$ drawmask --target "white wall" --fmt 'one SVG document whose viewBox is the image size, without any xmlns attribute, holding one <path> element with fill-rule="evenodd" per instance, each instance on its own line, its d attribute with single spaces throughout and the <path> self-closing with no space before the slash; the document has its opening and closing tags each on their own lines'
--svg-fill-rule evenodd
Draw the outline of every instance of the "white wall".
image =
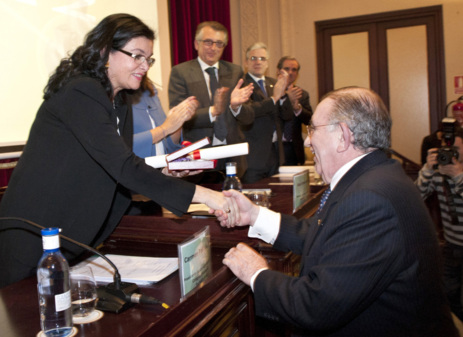
<svg viewBox="0 0 463 337">
<path fill-rule="evenodd" d="M 155 40 L 154 55 L 157 61 L 150 71 L 150 76 L 159 86 L 161 95 L 165 95 L 163 89 L 166 85 L 170 70 L 170 52 L 166 55 L 165 50 L 170 51 L 167 0 L 77 0 L 73 1 L 27 0 L 0 0 L 0 12 L 2 16 L 0 23 L 2 42 L 0 46 L 0 63 L 2 67 L 0 79 L 0 146 L 19 144 L 24 143 L 27 139 L 31 124 L 42 101 L 43 89 L 51 72 L 55 69 L 61 58 L 82 44 L 85 34 L 107 15 L 122 12 L 133 14 L 141 19 L 156 32 L 166 45 L 161 54 L 160 39 Z"/>
</svg>

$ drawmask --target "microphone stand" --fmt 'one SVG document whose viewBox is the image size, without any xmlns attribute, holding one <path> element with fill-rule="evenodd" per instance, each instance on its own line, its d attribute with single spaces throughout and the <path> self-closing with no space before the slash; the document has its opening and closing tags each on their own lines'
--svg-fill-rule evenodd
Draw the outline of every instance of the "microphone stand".
<svg viewBox="0 0 463 337">
<path fill-rule="evenodd" d="M 152 297 L 141 295 L 138 285 L 134 283 L 122 282 L 118 269 L 113 262 L 97 250 L 91 247 L 63 235 L 59 234 L 60 238 L 72 243 L 101 257 L 114 269 L 114 275 L 113 282 L 103 286 L 103 285 L 97 287 L 97 293 L 98 299 L 96 307 L 97 309 L 108 312 L 118 313 L 122 312 L 138 303 L 149 304 L 158 304 L 167 309 L 168 305 Z M 45 228 L 29 220 L 18 217 L 0 217 L 0 220 L 11 220 L 23 222 L 40 229 L 44 229 Z"/>
</svg>

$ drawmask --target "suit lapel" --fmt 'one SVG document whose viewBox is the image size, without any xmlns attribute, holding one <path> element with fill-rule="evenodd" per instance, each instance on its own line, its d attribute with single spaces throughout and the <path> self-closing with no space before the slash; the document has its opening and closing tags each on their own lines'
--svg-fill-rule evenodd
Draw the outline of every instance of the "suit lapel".
<svg viewBox="0 0 463 337">
<path fill-rule="evenodd" d="M 200 102 L 202 106 L 208 106 L 212 104 L 213 104 L 213 102 L 210 96 L 208 88 L 208 84 L 206 83 L 206 79 L 200 65 L 198 60 L 196 59 L 192 60 L 193 64 L 193 66 L 189 68 L 189 75 L 190 79 L 186 82 L 191 83 L 196 83 L 199 87 L 196 91 L 198 92 L 207 93 L 207 95 L 202 95 L 203 99 L 207 98 L 207 102 L 203 102 L 201 101 L 201 97 L 196 97 Z"/>
</svg>

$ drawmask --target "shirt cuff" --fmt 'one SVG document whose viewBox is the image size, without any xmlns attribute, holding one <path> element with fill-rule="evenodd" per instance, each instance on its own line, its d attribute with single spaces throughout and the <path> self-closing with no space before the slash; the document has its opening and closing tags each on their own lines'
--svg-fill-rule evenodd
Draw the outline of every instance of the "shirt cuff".
<svg viewBox="0 0 463 337">
<path fill-rule="evenodd" d="M 211 113 L 212 107 L 211 105 L 209 108 L 209 115 L 211 123 L 216 121 L 216 117 L 212 116 L 212 111 Z"/>
<path fill-rule="evenodd" d="M 279 233 L 281 217 L 280 213 L 274 212 L 264 207 L 260 207 L 259 213 L 255 222 L 254 225 L 249 227 L 248 236 L 252 238 L 257 238 L 262 240 L 273 245 Z"/>
<path fill-rule="evenodd" d="M 230 104 L 229 108 L 232 113 L 234 117 L 238 116 L 241 110 L 242 105 L 240 105 L 236 111 L 232 109 L 231 105 Z"/>
<path fill-rule="evenodd" d="M 269 268 L 262 268 L 258 270 L 253 274 L 252 278 L 251 276 L 250 285 L 251 289 L 254 293 L 254 284 L 255 280 L 260 273 L 261 272 L 268 269 Z"/>
</svg>

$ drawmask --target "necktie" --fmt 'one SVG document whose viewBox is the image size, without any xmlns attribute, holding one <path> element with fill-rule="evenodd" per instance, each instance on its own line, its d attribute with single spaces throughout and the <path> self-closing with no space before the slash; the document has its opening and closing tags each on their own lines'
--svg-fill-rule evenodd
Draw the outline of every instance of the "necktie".
<svg viewBox="0 0 463 337">
<path fill-rule="evenodd" d="M 227 134 L 227 130 L 225 117 L 226 111 L 216 117 L 213 128 L 215 137 L 221 141 L 225 141 Z M 214 94 L 219 86 L 216 75 L 215 71 L 215 67 L 210 67 L 205 70 L 209 75 L 209 83 L 211 94 L 211 104 L 214 105 Z"/>
<path fill-rule="evenodd" d="M 215 67 L 210 67 L 205 70 L 209 75 L 209 84 L 211 95 L 211 99 L 212 103 L 214 99 L 214 94 L 216 90 L 219 86 L 216 75 L 215 71 Z"/>
<path fill-rule="evenodd" d="M 322 195 L 319 207 L 317 211 L 317 215 L 321 211 L 329 196 L 331 192 L 331 190 L 329 186 L 324 192 Z"/>
<path fill-rule="evenodd" d="M 258 80 L 258 83 L 265 97 L 268 97 L 265 87 L 265 84 L 263 80 L 261 79 L 262 80 Z"/>
</svg>

